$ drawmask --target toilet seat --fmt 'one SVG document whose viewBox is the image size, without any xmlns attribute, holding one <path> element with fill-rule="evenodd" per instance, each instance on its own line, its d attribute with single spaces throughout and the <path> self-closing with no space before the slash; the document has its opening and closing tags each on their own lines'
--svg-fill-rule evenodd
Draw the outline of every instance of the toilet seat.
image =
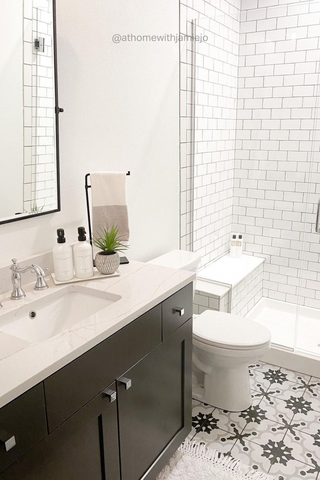
<svg viewBox="0 0 320 480">
<path fill-rule="evenodd" d="M 233 350 L 243 350 L 247 351 L 252 350 L 269 345 L 271 338 L 269 330 L 259 323 L 249 319 L 244 318 L 240 316 L 211 310 L 207 310 L 194 319 L 193 330 L 194 339 L 203 344 L 210 345 L 217 348 Z"/>
</svg>

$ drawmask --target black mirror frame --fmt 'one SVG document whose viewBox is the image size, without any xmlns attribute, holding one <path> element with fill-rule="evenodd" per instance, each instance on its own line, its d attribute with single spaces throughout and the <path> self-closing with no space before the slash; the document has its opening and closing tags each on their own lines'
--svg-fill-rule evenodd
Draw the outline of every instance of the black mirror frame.
<svg viewBox="0 0 320 480">
<path fill-rule="evenodd" d="M 56 0 L 52 0 L 53 26 L 53 35 L 54 57 L 54 79 L 55 87 L 54 85 L 55 93 L 55 114 L 56 150 L 56 165 L 57 187 L 57 208 L 49 211 L 32 214 L 21 215 L 17 215 L 17 217 L 13 217 L 6 220 L 0 220 L 0 225 L 33 218 L 54 213 L 61 211 L 60 181 L 60 158 L 59 125 L 59 114 L 63 113 L 63 109 L 59 107 L 58 86 L 57 44 L 56 12 Z"/>
</svg>

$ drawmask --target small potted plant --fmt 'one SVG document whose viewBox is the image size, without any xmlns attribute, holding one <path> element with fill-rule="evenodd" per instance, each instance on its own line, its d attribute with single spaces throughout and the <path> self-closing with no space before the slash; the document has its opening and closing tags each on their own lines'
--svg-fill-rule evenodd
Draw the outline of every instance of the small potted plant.
<svg viewBox="0 0 320 480">
<path fill-rule="evenodd" d="M 98 270 L 101 274 L 113 274 L 118 268 L 120 264 L 120 258 L 118 252 L 122 252 L 129 247 L 120 242 L 119 228 L 115 226 L 111 226 L 110 229 L 104 229 L 99 237 L 93 239 L 94 245 L 102 251 L 98 252 L 95 256 L 95 265 Z"/>
</svg>

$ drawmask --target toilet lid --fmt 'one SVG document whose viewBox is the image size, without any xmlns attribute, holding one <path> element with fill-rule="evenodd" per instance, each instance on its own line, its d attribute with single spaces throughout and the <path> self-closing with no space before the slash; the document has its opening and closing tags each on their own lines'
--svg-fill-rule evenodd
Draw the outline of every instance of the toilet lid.
<svg viewBox="0 0 320 480">
<path fill-rule="evenodd" d="M 243 349 L 251 349 L 263 346 L 269 343 L 271 339 L 271 335 L 268 329 L 254 320 L 247 319 L 240 316 L 211 310 L 207 310 L 194 319 L 193 330 L 194 337 L 200 342 L 224 348 Z"/>
</svg>

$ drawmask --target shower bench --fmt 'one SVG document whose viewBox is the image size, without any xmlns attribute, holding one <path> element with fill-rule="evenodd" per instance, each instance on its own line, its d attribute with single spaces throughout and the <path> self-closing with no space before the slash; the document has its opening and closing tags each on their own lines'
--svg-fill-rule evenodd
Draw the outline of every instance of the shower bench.
<svg viewBox="0 0 320 480">
<path fill-rule="evenodd" d="M 211 264 L 199 272 L 198 278 L 196 284 L 194 303 L 194 313 L 199 314 L 208 309 L 216 310 L 240 315 L 244 316 L 258 302 L 262 295 L 263 266 L 265 259 L 263 258 L 244 254 L 241 258 L 231 258 L 228 254 L 221 257 Z"/>
</svg>

